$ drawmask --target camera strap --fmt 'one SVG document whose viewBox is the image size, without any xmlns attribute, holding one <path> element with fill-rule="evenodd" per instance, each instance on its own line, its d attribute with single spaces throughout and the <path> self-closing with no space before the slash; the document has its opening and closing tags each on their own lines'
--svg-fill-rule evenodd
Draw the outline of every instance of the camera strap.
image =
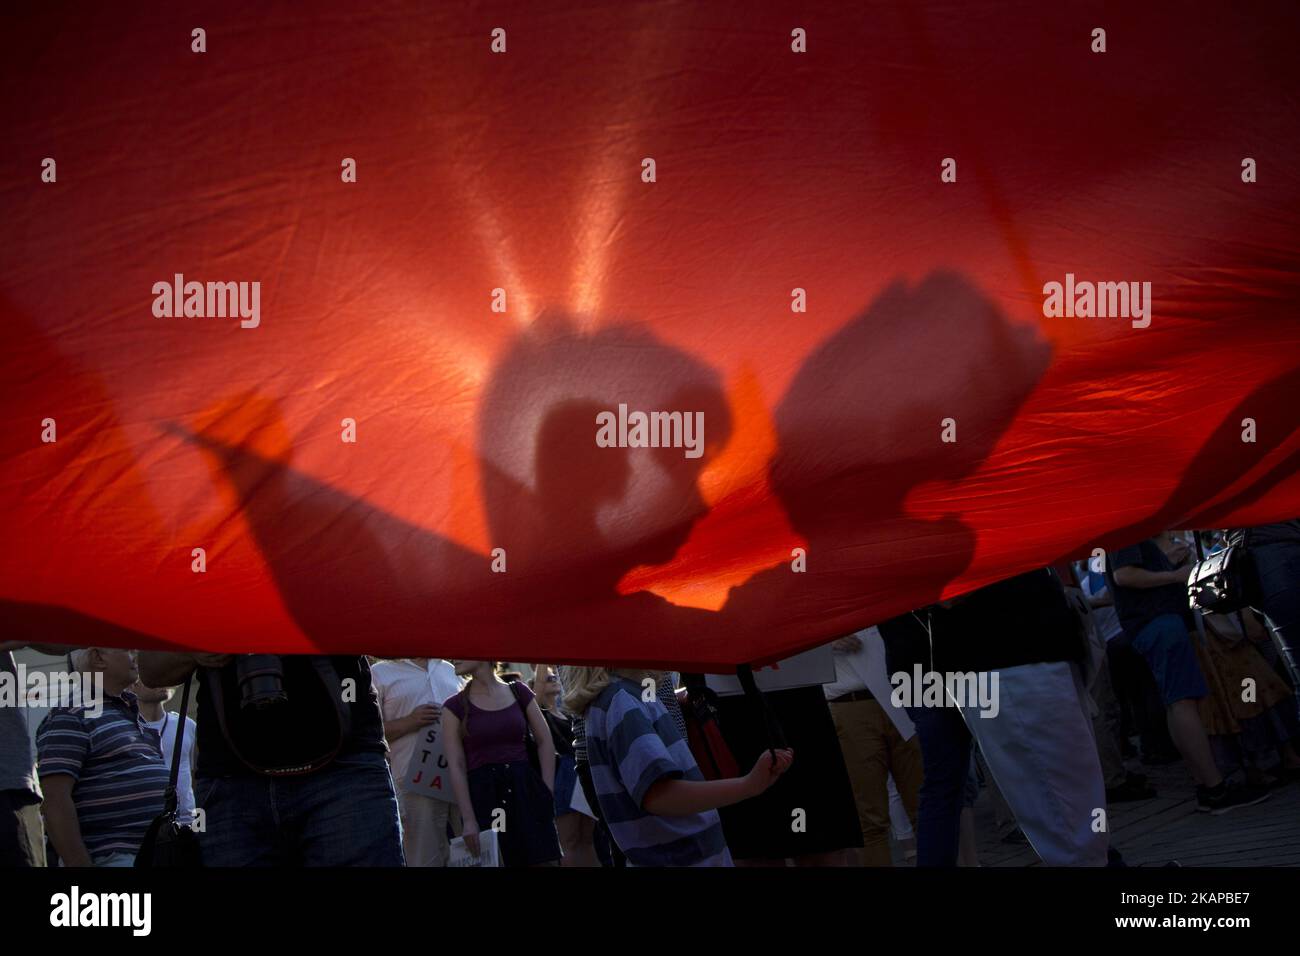
<svg viewBox="0 0 1300 956">
<path fill-rule="evenodd" d="M 164 810 L 167 815 L 174 818 L 178 805 L 178 783 L 180 767 L 183 756 L 183 740 L 187 719 L 188 707 L 193 676 L 186 677 L 183 690 L 181 706 L 177 717 L 178 721 L 169 775 L 168 785 L 165 793 Z M 162 729 L 166 728 L 166 713 Z"/>
<path fill-rule="evenodd" d="M 346 740 L 351 734 L 352 707 L 344 701 L 341 680 L 330 656 L 311 655 L 311 663 L 325 686 L 334 704 L 338 715 L 341 740 Z"/>
</svg>

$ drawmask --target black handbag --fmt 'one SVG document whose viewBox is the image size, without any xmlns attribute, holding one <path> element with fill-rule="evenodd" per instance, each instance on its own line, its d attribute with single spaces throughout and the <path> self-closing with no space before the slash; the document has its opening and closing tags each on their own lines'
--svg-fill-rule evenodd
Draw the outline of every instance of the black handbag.
<svg viewBox="0 0 1300 956">
<path fill-rule="evenodd" d="M 1203 553 L 1199 535 L 1196 539 L 1199 560 L 1189 576 L 1187 584 L 1190 606 L 1206 614 L 1219 614 L 1239 612 L 1252 604 L 1250 583 L 1253 579 L 1253 567 L 1249 557 L 1249 530 L 1229 536 L 1228 547 L 1207 557 Z"/>
<path fill-rule="evenodd" d="M 164 811 L 150 823 L 135 859 L 134 866 L 142 868 L 157 867 L 202 867 L 201 853 L 197 833 L 189 826 L 181 825 L 177 819 L 177 790 L 180 766 L 183 755 L 183 739 L 186 723 L 191 681 L 187 679 L 182 696 L 168 786 L 165 792 Z"/>
<path fill-rule="evenodd" d="M 698 767 L 706 780 L 734 778 L 743 775 L 720 729 L 720 708 L 717 695 L 707 684 L 703 674 L 682 673 L 683 686 L 677 692 L 677 697 L 687 730 L 687 742 Z"/>
<path fill-rule="evenodd" d="M 538 743 L 532 731 L 528 718 L 528 706 L 518 688 L 525 686 L 520 681 L 511 681 L 510 684 L 517 703 L 524 716 L 524 742 L 529 762 L 535 771 L 540 775 L 542 771 Z"/>
</svg>

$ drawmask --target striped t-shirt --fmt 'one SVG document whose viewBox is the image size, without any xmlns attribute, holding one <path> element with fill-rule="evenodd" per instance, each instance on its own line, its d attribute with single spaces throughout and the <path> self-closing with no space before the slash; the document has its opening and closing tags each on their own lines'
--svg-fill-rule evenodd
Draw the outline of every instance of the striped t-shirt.
<svg viewBox="0 0 1300 956">
<path fill-rule="evenodd" d="M 152 820 L 164 810 L 164 796 L 169 777 L 156 732 L 146 727 L 140 716 L 135 696 L 126 690 L 119 698 L 105 695 L 100 716 L 89 716 L 86 706 L 55 708 L 45 718 L 37 731 L 38 772 L 42 778 L 55 774 L 68 774 L 75 780 L 72 795 L 84 844 L 92 857 L 118 852 L 136 853 Z"/>
<path fill-rule="evenodd" d="M 585 712 L 587 755 L 600 807 L 615 842 L 633 866 L 732 866 L 717 810 L 680 816 L 653 815 L 642 809 L 644 798 L 654 784 L 665 777 L 695 781 L 704 780 L 688 747 L 664 706 L 658 700 L 642 701 L 640 684 L 623 678 L 614 678 Z"/>
<path fill-rule="evenodd" d="M 685 739 L 687 735 L 685 720 L 676 696 L 677 672 L 664 672 L 663 679 L 656 682 L 656 696 L 664 705 L 681 737 Z M 581 715 L 570 715 L 571 728 L 574 738 L 574 756 L 577 763 L 587 763 L 585 738 L 585 721 Z"/>
</svg>

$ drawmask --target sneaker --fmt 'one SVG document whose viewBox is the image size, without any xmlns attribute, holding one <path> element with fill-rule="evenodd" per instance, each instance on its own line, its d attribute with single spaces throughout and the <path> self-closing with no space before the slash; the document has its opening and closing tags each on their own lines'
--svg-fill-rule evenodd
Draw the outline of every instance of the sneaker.
<svg viewBox="0 0 1300 956">
<path fill-rule="evenodd" d="M 1271 794 L 1267 791 L 1259 788 L 1221 781 L 1216 787 L 1211 788 L 1198 786 L 1196 790 L 1197 798 L 1197 811 L 1218 815 L 1242 807 L 1255 805 L 1268 799 Z"/>
</svg>

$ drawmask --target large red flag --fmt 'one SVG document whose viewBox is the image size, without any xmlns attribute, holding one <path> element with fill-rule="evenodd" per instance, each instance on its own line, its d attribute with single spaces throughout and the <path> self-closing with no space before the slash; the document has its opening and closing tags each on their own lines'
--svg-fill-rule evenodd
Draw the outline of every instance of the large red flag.
<svg viewBox="0 0 1300 956">
<path fill-rule="evenodd" d="M 0 618 L 8 634 L 144 646 L 655 664 L 707 670 L 772 660 L 866 624 L 1064 556 L 1132 542 L 1162 528 L 1266 522 L 1300 515 L 1300 326 L 1295 315 L 1300 238 L 1295 5 L 854 3 L 385 3 L 42 6 L 4 24 L 5 149 L 0 164 L 5 229 L 0 374 Z"/>
</svg>

